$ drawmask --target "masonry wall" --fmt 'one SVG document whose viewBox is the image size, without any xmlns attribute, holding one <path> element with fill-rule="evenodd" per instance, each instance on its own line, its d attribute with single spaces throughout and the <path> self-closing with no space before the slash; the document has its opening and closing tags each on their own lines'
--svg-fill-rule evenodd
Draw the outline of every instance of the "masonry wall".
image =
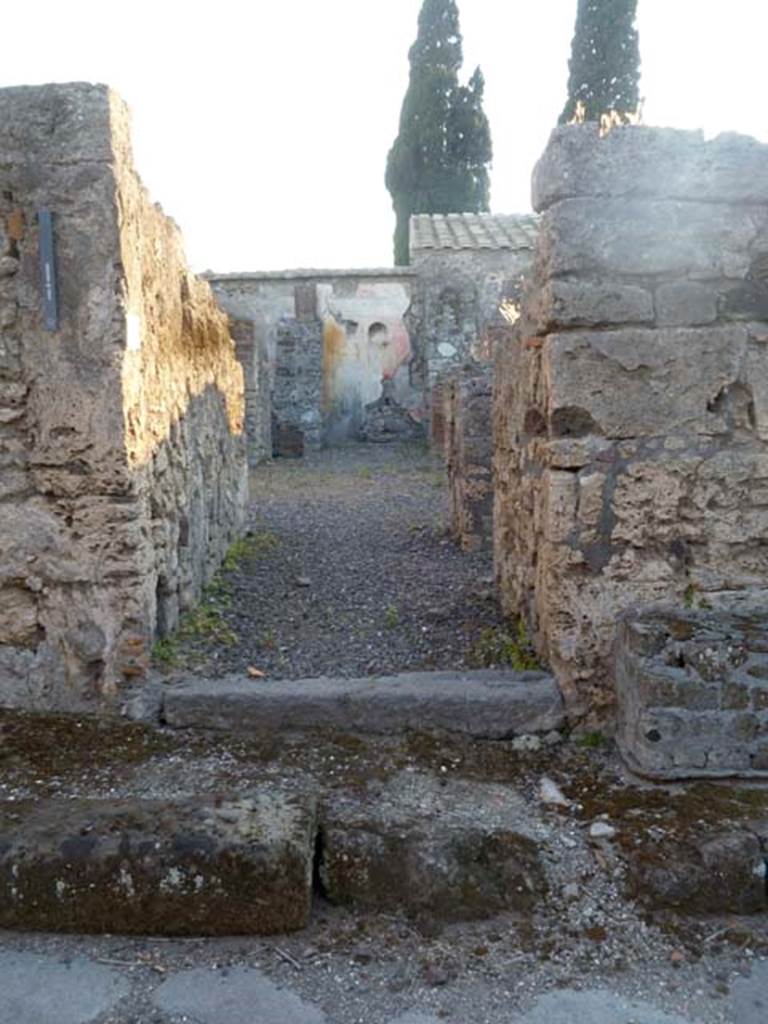
<svg viewBox="0 0 768 1024">
<path fill-rule="evenodd" d="M 505 323 L 500 308 L 504 302 L 517 303 L 521 297 L 524 277 L 530 268 L 533 256 L 531 249 L 511 250 L 464 249 L 460 250 L 425 250 L 412 253 L 412 266 L 419 279 L 420 291 L 420 346 L 428 373 L 428 384 L 431 389 L 441 377 L 447 377 L 467 364 L 486 361 L 490 354 L 487 347 L 489 328 Z"/>
<path fill-rule="evenodd" d="M 0 623 L 0 704 L 49 708 L 75 708 L 113 702 L 125 684 L 146 672 L 153 638 L 175 625 L 179 610 L 193 602 L 239 528 L 244 501 L 243 380 L 226 319 L 213 300 L 208 285 L 194 278 L 186 269 L 178 229 L 148 199 L 132 167 L 127 110 L 118 98 L 102 86 L 69 85 L 11 89 L 0 91 Z M 44 207 L 53 211 L 60 306 L 59 329 L 47 331 L 42 320 L 37 211 Z"/>
<path fill-rule="evenodd" d="M 707 143 L 699 134 L 637 127 L 618 128 L 602 139 L 593 125 L 557 129 L 534 173 L 534 206 L 543 216 L 532 282 L 518 328 L 497 351 L 495 416 L 495 548 L 497 575 L 506 612 L 528 619 L 542 654 L 557 672 L 573 714 L 606 715 L 613 700 L 610 655 L 617 616 L 623 609 L 660 600 L 717 602 L 739 592 L 765 593 L 768 565 L 768 236 L 768 149 L 749 139 L 728 135 Z"/>
<path fill-rule="evenodd" d="M 318 440 L 314 425 L 317 411 L 314 387 L 309 388 L 306 408 L 299 406 L 303 385 L 298 377 L 290 389 L 285 374 L 287 359 L 282 349 L 287 343 L 298 374 L 322 372 L 319 444 L 331 445 L 360 439 L 365 433 L 366 409 L 384 397 L 385 384 L 388 398 L 403 410 L 411 423 L 420 425 L 426 413 L 415 309 L 418 304 L 412 273 L 406 268 L 390 270 L 330 271 L 292 271 L 274 274 L 260 273 L 209 275 L 210 282 L 222 306 L 236 318 L 247 318 L 254 323 L 256 342 L 266 349 L 273 401 L 284 410 L 291 404 L 291 418 L 281 424 L 291 432 L 304 432 L 303 421 L 310 426 L 303 443 L 312 448 Z M 291 335 L 313 337 L 319 328 L 322 341 L 319 364 L 311 364 L 291 342 Z M 294 399 L 285 401 L 288 390 L 293 390 Z M 315 328 L 303 327 L 314 321 Z"/>
<path fill-rule="evenodd" d="M 491 545 L 493 536 L 492 525 L 493 499 L 492 474 L 493 445 L 492 426 L 492 378 L 489 366 L 477 366 L 455 374 L 439 389 L 442 411 L 443 447 L 448 477 L 451 508 L 451 533 L 454 539 L 464 550 L 475 551 Z"/>
</svg>

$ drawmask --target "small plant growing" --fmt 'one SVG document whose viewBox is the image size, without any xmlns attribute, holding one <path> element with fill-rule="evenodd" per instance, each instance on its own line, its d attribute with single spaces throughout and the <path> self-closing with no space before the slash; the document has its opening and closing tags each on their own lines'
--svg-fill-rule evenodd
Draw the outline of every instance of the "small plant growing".
<svg viewBox="0 0 768 1024">
<path fill-rule="evenodd" d="M 576 740 L 577 745 L 584 749 L 597 749 L 603 746 L 607 742 L 602 733 L 598 731 L 593 731 L 580 734 Z"/>
<path fill-rule="evenodd" d="M 398 609 L 395 605 L 390 604 L 387 608 L 384 615 L 384 627 L 390 630 L 397 628 L 400 623 L 400 617 Z"/>
<path fill-rule="evenodd" d="M 528 671 L 539 670 L 541 666 L 527 632 L 524 620 L 519 618 L 516 625 L 514 635 L 507 631 L 499 628 L 489 627 L 482 632 L 472 651 L 473 660 L 479 667 L 509 666 L 517 671 Z"/>
<path fill-rule="evenodd" d="M 172 637 L 164 637 L 155 642 L 152 649 L 152 658 L 161 664 L 166 668 L 170 669 L 179 665 L 179 653 L 175 639 Z"/>
</svg>

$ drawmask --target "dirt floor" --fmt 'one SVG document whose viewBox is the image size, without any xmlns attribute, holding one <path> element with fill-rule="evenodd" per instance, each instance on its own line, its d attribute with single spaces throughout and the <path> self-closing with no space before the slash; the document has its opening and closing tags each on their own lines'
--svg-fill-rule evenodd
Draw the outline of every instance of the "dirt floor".
<svg viewBox="0 0 768 1024">
<path fill-rule="evenodd" d="M 249 534 L 232 549 L 223 569 L 207 591 L 201 608 L 186 617 L 177 636 L 156 646 L 156 664 L 162 669 L 194 668 L 203 674 L 245 671 L 250 666 L 274 679 L 312 678 L 323 675 L 356 677 L 423 669 L 478 667 L 495 663 L 506 630 L 494 602 L 491 553 L 461 553 L 447 535 L 448 506 L 444 471 L 421 444 L 351 446 L 309 455 L 301 460 L 277 460 L 252 473 Z"/>
</svg>

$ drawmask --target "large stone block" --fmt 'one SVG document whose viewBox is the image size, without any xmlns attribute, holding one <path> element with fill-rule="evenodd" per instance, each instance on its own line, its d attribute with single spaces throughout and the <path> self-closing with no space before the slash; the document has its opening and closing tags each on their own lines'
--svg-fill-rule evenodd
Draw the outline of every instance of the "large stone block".
<svg viewBox="0 0 768 1024">
<path fill-rule="evenodd" d="M 445 788 L 434 777 L 406 773 L 356 798 L 343 793 L 329 799 L 323 810 L 323 851 L 320 877 L 331 902 L 372 910 L 406 910 L 449 920 L 482 918 L 504 910 L 531 911 L 548 889 L 535 828 L 525 801 L 508 787 L 451 780 Z"/>
<path fill-rule="evenodd" d="M 744 204 L 768 202 L 768 148 L 752 138 L 729 133 L 706 142 L 702 133 L 641 126 L 617 127 L 601 138 L 596 123 L 557 128 L 551 135 L 547 146 L 533 173 L 533 208 L 541 211 L 564 199 L 576 197 L 668 198 Z"/>
<path fill-rule="evenodd" d="M 765 641 L 767 626 L 764 603 L 744 597 L 716 609 L 697 610 L 661 605 L 625 613 L 621 619 L 615 645 L 615 676 L 618 704 L 618 742 L 624 756 L 633 769 L 657 779 L 696 776 L 767 775 L 764 751 L 768 728 L 768 646 Z"/>
<path fill-rule="evenodd" d="M 305 927 L 309 916 L 315 832 L 315 809 L 311 799 L 301 800 L 274 790 L 262 790 L 230 799 L 199 799 L 183 801 L 133 800 L 116 801 L 85 799 L 0 804 L 0 927 L 38 930 L 172 935 L 269 934 Z"/>
<path fill-rule="evenodd" d="M 561 201 L 542 215 L 537 265 L 542 281 L 565 275 L 606 276 L 689 275 L 717 279 L 745 275 L 748 263 L 743 257 L 753 244 L 768 248 L 768 239 L 764 242 L 768 212 L 764 207 L 747 207 L 668 199 L 653 200 L 604 198 L 578 198 Z"/>
<path fill-rule="evenodd" d="M 614 438 L 652 437 L 683 430 L 705 435 L 724 434 L 728 423 L 716 400 L 739 382 L 747 346 L 747 330 L 742 324 L 723 327 L 653 330 L 633 329 L 593 332 L 574 332 L 551 335 L 544 340 L 542 352 L 543 368 L 548 394 L 547 418 L 552 437 L 576 437 L 593 434 Z"/>
</svg>

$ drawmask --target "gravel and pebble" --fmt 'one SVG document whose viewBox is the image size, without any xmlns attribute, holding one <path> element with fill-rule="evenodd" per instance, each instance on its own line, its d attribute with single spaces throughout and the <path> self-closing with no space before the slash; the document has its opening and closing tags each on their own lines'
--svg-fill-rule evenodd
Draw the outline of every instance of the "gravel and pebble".
<svg viewBox="0 0 768 1024">
<path fill-rule="evenodd" d="M 256 470 L 251 476 L 251 508 L 245 545 L 209 591 L 208 603 L 214 612 L 214 622 L 203 620 L 188 630 L 169 660 L 180 660 L 205 674 L 256 671 L 272 679 L 383 675 L 413 670 L 444 668 L 457 670 L 476 664 L 475 649 L 484 630 L 504 626 L 495 603 L 490 552 L 462 553 L 447 535 L 448 507 L 444 470 L 420 444 L 359 445 L 308 454 L 303 460 L 277 460 Z"/>
</svg>

